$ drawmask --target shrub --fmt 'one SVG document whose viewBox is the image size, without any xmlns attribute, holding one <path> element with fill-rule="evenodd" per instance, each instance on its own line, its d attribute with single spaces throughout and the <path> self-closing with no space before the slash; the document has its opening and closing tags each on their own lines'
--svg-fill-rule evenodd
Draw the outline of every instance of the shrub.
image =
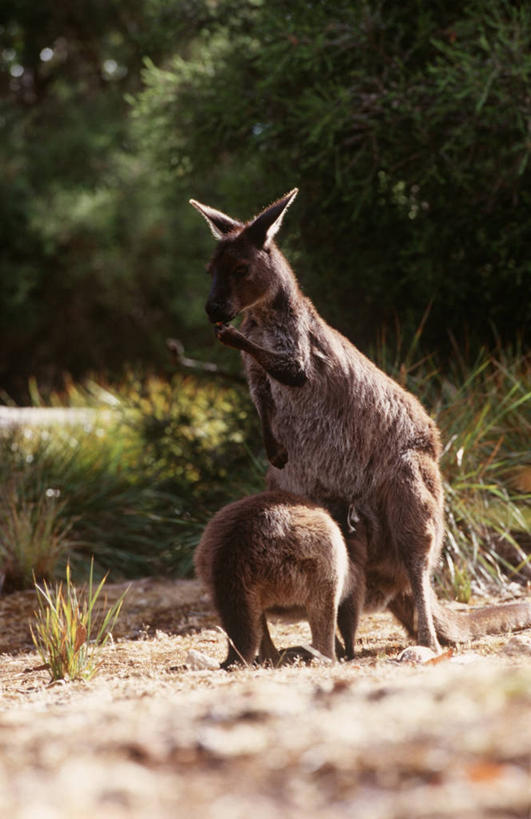
<svg viewBox="0 0 531 819">
<path fill-rule="evenodd" d="M 71 385 L 62 401 L 73 404 L 110 402 L 114 410 L 96 414 L 90 423 L 10 431 L 0 436 L 0 500 L 3 492 L 9 514 L 0 524 L 0 571 L 6 573 L 6 588 L 31 585 L 31 572 L 50 580 L 55 570 L 63 571 L 68 555 L 74 572 L 83 571 L 89 555 L 94 555 L 99 570 L 111 569 L 115 578 L 174 572 L 185 575 L 191 572 L 193 549 L 210 514 L 220 505 L 259 487 L 262 472 L 258 459 L 261 437 L 252 431 L 257 425 L 253 408 L 244 390 L 177 377 L 169 384 L 158 379 L 139 379 L 131 376 L 114 395 L 93 384 L 83 390 Z M 22 574 L 14 560 L 15 553 L 25 568 Z M 41 400 L 33 387 L 34 399 Z"/>
</svg>

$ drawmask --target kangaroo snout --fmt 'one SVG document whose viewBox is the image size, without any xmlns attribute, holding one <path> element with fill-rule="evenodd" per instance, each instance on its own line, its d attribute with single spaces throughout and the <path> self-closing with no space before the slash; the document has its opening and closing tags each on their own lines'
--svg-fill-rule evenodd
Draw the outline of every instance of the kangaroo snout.
<svg viewBox="0 0 531 819">
<path fill-rule="evenodd" d="M 205 310 L 211 323 L 228 323 L 236 316 L 233 312 L 228 310 L 227 305 L 220 304 L 214 301 L 208 300 L 205 306 Z"/>
</svg>

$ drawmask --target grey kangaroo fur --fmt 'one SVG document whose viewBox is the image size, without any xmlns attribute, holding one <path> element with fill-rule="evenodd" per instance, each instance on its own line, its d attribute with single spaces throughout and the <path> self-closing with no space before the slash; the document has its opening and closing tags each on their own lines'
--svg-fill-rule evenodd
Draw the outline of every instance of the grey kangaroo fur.
<svg viewBox="0 0 531 819">
<path fill-rule="evenodd" d="M 353 634 L 361 611 L 387 607 L 420 643 L 438 651 L 440 642 L 457 644 L 481 634 L 531 626 L 531 602 L 520 602 L 457 613 L 446 609 L 437 599 L 431 585 L 431 574 L 440 556 L 444 532 L 443 493 L 438 462 L 441 450 L 439 431 L 418 400 L 370 362 L 354 345 L 324 321 L 308 298 L 303 295 L 288 262 L 273 241 L 287 209 L 297 194 L 296 188 L 245 224 L 191 199 L 191 204 L 201 213 L 219 241 L 209 265 L 212 281 L 205 309 L 221 343 L 241 351 L 251 394 L 261 420 L 266 451 L 270 464 L 267 486 L 293 492 L 328 507 L 344 529 L 351 560 L 364 571 L 365 583 L 359 583 L 341 607 L 344 621 L 350 618 Z M 228 323 L 243 311 L 241 332 Z"/>
<path fill-rule="evenodd" d="M 226 669 L 235 664 L 253 662 L 259 648 L 258 660 L 279 663 L 280 656 L 270 637 L 265 613 L 269 611 L 307 617 L 311 627 L 313 648 L 334 661 L 336 625 L 343 632 L 343 623 L 338 621 L 338 604 L 350 594 L 355 581 L 355 573 L 349 560 L 343 536 L 339 527 L 325 509 L 299 496 L 279 491 L 268 491 L 239 500 L 222 508 L 207 524 L 194 556 L 196 573 L 208 587 L 229 640 L 228 656 L 221 666 Z M 348 626 L 343 640 L 348 644 L 352 635 Z"/>
</svg>

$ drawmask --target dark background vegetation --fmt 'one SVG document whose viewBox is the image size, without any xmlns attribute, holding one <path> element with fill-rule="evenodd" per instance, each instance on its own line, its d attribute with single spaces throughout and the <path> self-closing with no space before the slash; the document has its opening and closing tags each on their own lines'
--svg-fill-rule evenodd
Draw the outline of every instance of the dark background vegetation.
<svg viewBox="0 0 531 819">
<path fill-rule="evenodd" d="M 296 184 L 302 191 L 280 238 L 303 284 L 323 314 L 365 350 L 382 331 L 409 337 L 430 304 L 432 308 L 422 336 L 426 349 L 447 354 L 452 338 L 473 351 L 498 339 L 513 342 L 529 319 L 531 183 L 531 11 L 527 3 L 486 0 L 465 3 L 376 0 L 323 2 L 241 0 L 87 0 L 82 3 L 64 0 L 4 0 L 0 9 L 0 383 L 13 398 L 24 400 L 30 374 L 52 387 L 67 370 L 77 379 L 90 371 L 114 376 L 133 361 L 158 371 L 167 366 L 165 335 L 179 336 L 189 350 L 208 358 L 219 354 L 201 310 L 208 284 L 202 274 L 212 238 L 186 201 L 193 195 L 244 219 Z"/>
<path fill-rule="evenodd" d="M 117 576 L 190 571 L 193 550 L 205 521 L 220 504 L 262 487 L 265 464 L 257 420 L 245 386 L 208 375 L 177 374 L 165 344 L 166 336 L 179 338 L 189 356 L 214 362 L 237 375 L 240 357 L 217 344 L 202 310 L 209 284 L 204 269 L 214 243 L 205 224 L 187 202 L 191 196 L 246 219 L 295 185 L 301 188 L 279 240 L 320 312 L 423 401 L 443 431 L 448 531 L 440 580 L 447 594 L 465 600 L 485 581 L 528 578 L 530 464 L 529 369 L 524 332 L 530 321 L 531 153 L 531 9 L 528 3 L 499 0 L 456 2 L 221 0 L 1 0 L 0 17 L 0 398 L 7 402 L 52 402 L 113 408 L 84 426 L 16 430 L 0 435 L 0 582 L 6 589 L 31 585 L 33 576 L 60 574 L 70 556 L 83 568 L 94 553 L 99 571 L 110 567 Z"/>
</svg>

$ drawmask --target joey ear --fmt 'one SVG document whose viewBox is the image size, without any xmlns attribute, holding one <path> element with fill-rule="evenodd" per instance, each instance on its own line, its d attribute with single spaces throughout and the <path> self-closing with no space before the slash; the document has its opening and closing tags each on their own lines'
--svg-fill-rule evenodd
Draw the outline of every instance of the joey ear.
<svg viewBox="0 0 531 819">
<path fill-rule="evenodd" d="M 189 202 L 206 220 L 210 228 L 212 233 L 216 239 L 221 239 L 225 235 L 235 229 L 243 226 L 241 222 L 235 220 L 220 211 L 200 203 L 193 199 L 190 199 Z"/>
<path fill-rule="evenodd" d="M 284 214 L 298 193 L 298 189 L 295 188 L 264 210 L 250 223 L 245 227 L 245 234 L 258 249 L 267 249 L 281 226 Z"/>
</svg>

